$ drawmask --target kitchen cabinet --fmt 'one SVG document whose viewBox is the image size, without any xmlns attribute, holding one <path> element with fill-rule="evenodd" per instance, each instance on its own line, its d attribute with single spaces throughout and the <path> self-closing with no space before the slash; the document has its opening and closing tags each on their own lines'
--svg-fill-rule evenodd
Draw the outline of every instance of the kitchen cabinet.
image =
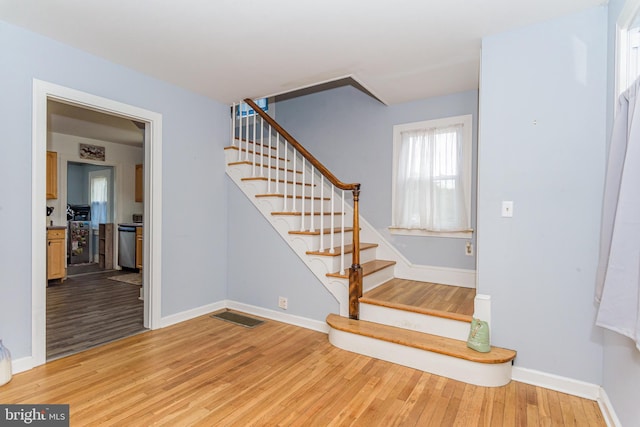
<svg viewBox="0 0 640 427">
<path fill-rule="evenodd" d="M 57 186 L 58 175 L 57 152 L 47 151 L 46 164 L 46 199 L 57 199 L 58 195 L 58 184 Z"/>
<path fill-rule="evenodd" d="M 136 246 L 135 254 L 136 264 L 136 268 L 141 269 L 143 268 L 143 227 L 136 227 Z"/>
<path fill-rule="evenodd" d="M 47 280 L 58 279 L 64 280 L 66 276 L 65 254 L 66 246 L 66 230 L 63 226 L 59 228 L 49 229 L 47 231 Z"/>
<path fill-rule="evenodd" d="M 143 202 L 144 198 L 144 184 L 143 165 L 138 163 L 135 167 L 135 202 Z"/>
</svg>

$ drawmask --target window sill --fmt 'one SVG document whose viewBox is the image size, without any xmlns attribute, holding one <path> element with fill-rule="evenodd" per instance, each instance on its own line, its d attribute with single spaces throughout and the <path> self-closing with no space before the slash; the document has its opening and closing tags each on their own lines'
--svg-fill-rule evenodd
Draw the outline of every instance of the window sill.
<svg viewBox="0 0 640 427">
<path fill-rule="evenodd" d="M 412 236 L 432 237 L 453 238 L 469 239 L 473 237 L 473 230 L 457 231 L 442 231 L 444 232 L 419 229 L 412 229 L 393 227 L 388 227 L 390 234 Z"/>
</svg>

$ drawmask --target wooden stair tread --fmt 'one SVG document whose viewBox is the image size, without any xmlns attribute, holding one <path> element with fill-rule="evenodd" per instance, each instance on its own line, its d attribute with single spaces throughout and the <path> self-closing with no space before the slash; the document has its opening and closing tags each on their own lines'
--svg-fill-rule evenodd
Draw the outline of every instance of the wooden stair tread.
<svg viewBox="0 0 640 427">
<path fill-rule="evenodd" d="M 322 230 L 319 229 L 312 231 L 307 230 L 303 231 L 295 230 L 290 230 L 287 234 L 302 235 L 320 235 L 322 231 L 322 234 L 327 236 L 331 234 L 331 228 L 326 228 Z M 335 234 L 342 232 L 342 230 L 339 226 L 333 229 Z M 352 232 L 354 228 L 350 227 L 345 227 L 344 230 L 346 232 Z"/>
<path fill-rule="evenodd" d="M 278 216 L 300 216 L 303 214 L 300 212 L 271 212 L 271 215 Z M 333 212 L 333 214 L 330 212 L 325 212 L 321 213 L 317 212 L 314 212 L 313 215 L 344 215 L 344 213 L 342 212 Z M 312 212 L 305 211 L 305 216 L 310 216 Z"/>
<path fill-rule="evenodd" d="M 273 193 L 269 194 L 259 194 L 255 195 L 255 197 L 262 198 L 273 197 L 280 198 L 284 198 L 284 194 L 280 193 Z M 319 200 L 330 201 L 330 198 L 326 197 L 323 199 L 320 197 L 315 196 L 312 200 Z M 305 201 L 306 200 L 310 200 L 312 196 L 304 196 Z M 292 200 L 293 196 L 289 194 L 285 197 Z M 301 199 L 302 197 L 303 196 L 297 195 L 296 194 L 296 199 Z"/>
<path fill-rule="evenodd" d="M 270 168 L 272 169 L 290 173 L 294 172 L 294 170 L 292 169 L 286 169 L 282 167 L 277 167 L 273 165 L 272 166 L 266 165 L 264 165 L 260 163 L 256 163 L 255 166 L 257 167 Z M 230 162 L 228 164 L 229 166 L 246 165 L 252 166 L 254 162 L 246 160 L 242 160 L 244 161 L 240 161 Z M 304 172 L 296 170 L 295 172 L 298 174 L 302 174 Z"/>
<path fill-rule="evenodd" d="M 396 264 L 396 261 L 380 260 L 372 260 L 361 265 L 363 277 L 381 270 L 385 268 Z M 348 279 L 349 275 L 349 269 L 345 269 L 345 274 L 340 274 L 340 272 L 331 273 L 327 273 L 327 277 L 332 277 Z"/>
<path fill-rule="evenodd" d="M 374 305 L 405 311 L 437 317 L 460 321 L 471 323 L 473 317 L 468 315 L 456 313 L 433 309 L 418 307 L 410 305 L 393 302 L 378 300 L 364 296 L 359 299 L 359 302 L 362 303 Z"/>
<path fill-rule="evenodd" d="M 244 149 L 244 148 L 241 149 L 235 146 L 228 146 L 223 148 L 225 149 L 223 150 L 234 150 L 243 152 L 247 152 L 249 155 L 253 155 L 254 151 Z M 286 160 L 285 159 L 281 157 L 277 157 L 273 155 L 270 155 L 267 153 L 262 154 L 258 152 L 255 152 L 255 155 L 258 156 L 270 157 L 270 158 L 282 161 Z M 288 162 L 291 160 L 287 159 L 286 161 Z"/>
<path fill-rule="evenodd" d="M 241 178 L 241 181 L 267 181 L 270 179 L 267 177 L 247 177 L 245 178 Z M 282 183 L 291 184 L 295 183 L 292 181 L 280 179 L 277 182 Z M 308 183 L 303 184 L 307 187 L 311 187 L 312 185 Z M 270 181 L 272 182 L 276 182 L 276 179 L 271 177 Z M 296 180 L 295 185 L 302 185 L 302 183 L 297 181 Z M 315 183 L 313 186 L 315 187 Z"/>
<path fill-rule="evenodd" d="M 269 148 L 273 150 L 275 150 L 278 148 L 274 145 L 270 147 L 268 144 L 264 144 L 260 142 L 254 141 L 251 139 L 242 138 L 242 139 L 236 137 L 235 140 L 236 141 L 246 142 L 256 145 L 260 147 Z"/>
<path fill-rule="evenodd" d="M 506 349 L 492 346 L 490 352 L 484 353 L 478 352 L 467 347 L 466 342 L 443 337 L 365 321 L 351 319 L 334 314 L 329 314 L 326 319 L 327 324 L 334 329 L 419 349 L 433 352 L 474 362 L 488 364 L 499 364 L 508 362 L 514 359 L 517 353 L 513 350 Z"/>
<path fill-rule="evenodd" d="M 324 256 L 331 256 L 333 257 L 341 255 L 341 247 L 335 247 L 333 252 L 330 252 L 330 249 L 326 249 L 324 252 L 318 251 L 308 251 L 305 253 L 309 255 Z M 366 243 L 360 242 L 360 251 L 376 247 L 378 247 L 378 244 L 372 243 Z M 344 246 L 345 250 L 345 254 L 353 252 L 353 244 L 348 244 Z"/>
</svg>

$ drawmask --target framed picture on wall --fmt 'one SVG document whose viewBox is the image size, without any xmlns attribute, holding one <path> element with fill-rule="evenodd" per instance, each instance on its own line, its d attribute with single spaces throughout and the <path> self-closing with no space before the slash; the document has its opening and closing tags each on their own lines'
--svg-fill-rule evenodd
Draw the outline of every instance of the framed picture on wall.
<svg viewBox="0 0 640 427">
<path fill-rule="evenodd" d="M 79 157 L 82 159 L 96 160 L 101 161 L 105 161 L 105 147 L 97 146 L 86 144 L 79 144 Z"/>
</svg>

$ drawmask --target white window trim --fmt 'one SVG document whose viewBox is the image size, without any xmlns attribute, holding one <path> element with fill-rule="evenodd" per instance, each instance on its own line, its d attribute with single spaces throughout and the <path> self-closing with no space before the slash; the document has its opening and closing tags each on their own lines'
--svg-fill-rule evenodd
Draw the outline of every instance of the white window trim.
<svg viewBox="0 0 640 427">
<path fill-rule="evenodd" d="M 472 164 L 472 115 L 467 115 L 455 116 L 438 119 L 394 125 L 393 130 L 393 158 L 392 181 L 392 224 L 395 224 L 395 213 L 394 209 L 396 194 L 396 181 L 398 158 L 402 141 L 401 133 L 404 132 L 422 128 L 440 128 L 459 124 L 463 125 L 462 137 L 463 141 L 463 160 L 464 168 L 462 180 L 465 196 L 465 208 L 467 212 L 467 226 L 468 230 L 456 232 L 451 232 L 447 231 L 443 232 L 420 229 L 409 229 L 390 226 L 388 229 L 391 234 L 399 235 L 441 237 L 470 239 L 473 235 L 473 230 L 471 227 L 471 186 Z"/>
</svg>

